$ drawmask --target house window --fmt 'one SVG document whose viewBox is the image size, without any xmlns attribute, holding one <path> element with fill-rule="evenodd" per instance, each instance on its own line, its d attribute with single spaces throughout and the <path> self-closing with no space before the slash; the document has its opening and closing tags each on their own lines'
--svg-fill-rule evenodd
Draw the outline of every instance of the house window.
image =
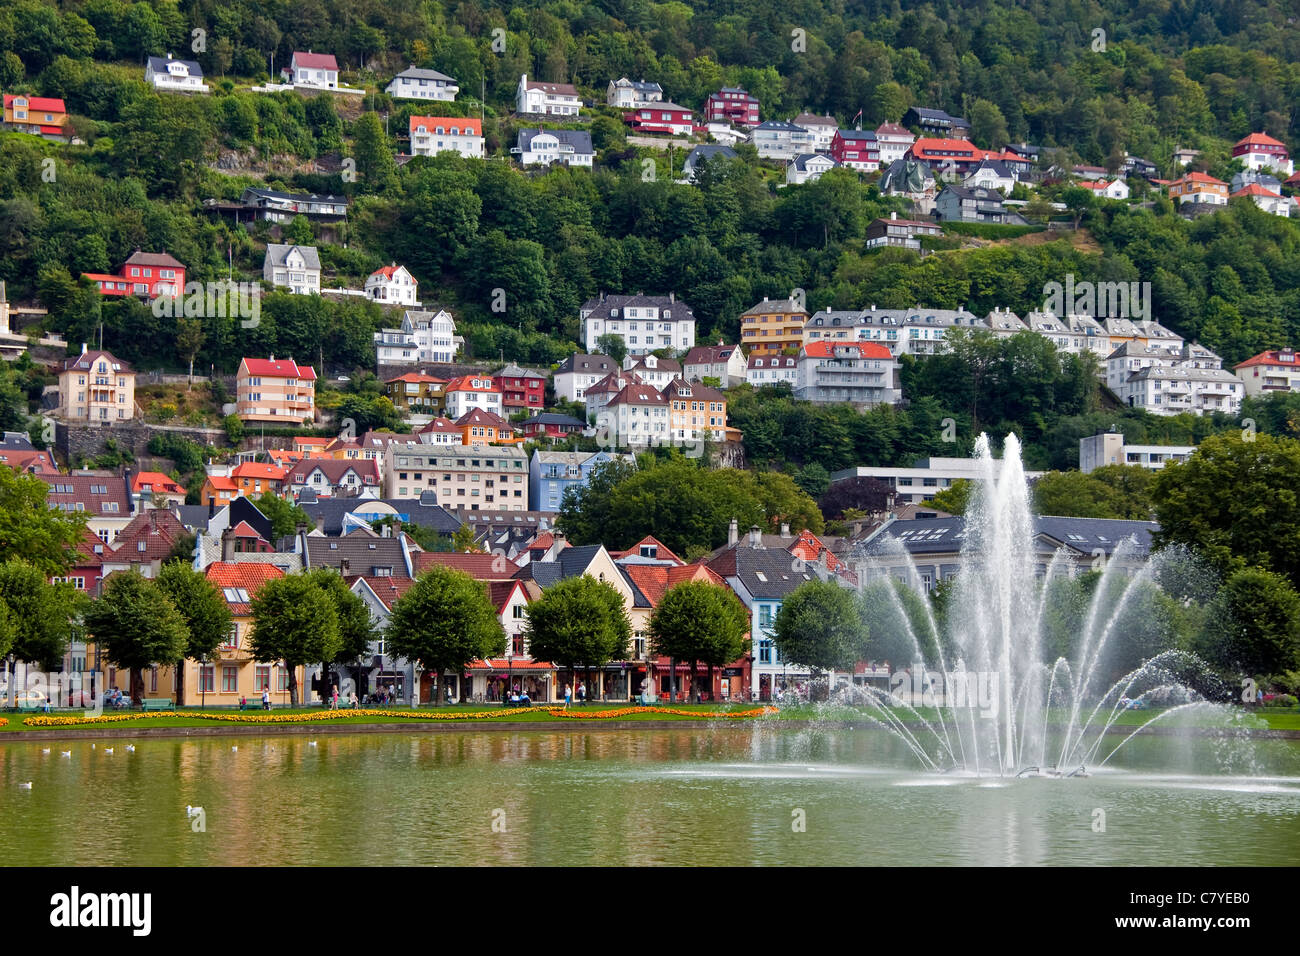
<svg viewBox="0 0 1300 956">
<path fill-rule="evenodd" d="M 199 669 L 199 688 L 201 692 L 210 693 L 215 692 L 214 679 L 214 671 L 215 669 L 213 665 L 201 665 Z"/>
<path fill-rule="evenodd" d="M 759 662 L 766 664 L 773 663 L 773 642 L 768 639 L 759 640 Z"/>
<path fill-rule="evenodd" d="M 238 691 L 238 667 L 233 665 L 223 665 L 222 670 L 222 692 L 232 693 Z"/>
</svg>

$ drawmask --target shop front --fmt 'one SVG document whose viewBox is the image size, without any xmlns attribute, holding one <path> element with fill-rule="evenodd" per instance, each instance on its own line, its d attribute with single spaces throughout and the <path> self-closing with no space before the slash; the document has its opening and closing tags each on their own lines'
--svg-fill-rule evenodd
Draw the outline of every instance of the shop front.
<svg viewBox="0 0 1300 956">
<path fill-rule="evenodd" d="M 477 703 L 500 703 L 510 697 L 526 695 L 533 704 L 553 701 L 552 691 L 555 684 L 553 665 L 547 662 L 518 659 L 499 658 L 485 661 L 477 660 L 471 663 L 464 676 L 465 686 L 469 699 Z"/>
<path fill-rule="evenodd" d="M 711 684 L 708 666 L 697 663 L 695 678 L 699 686 L 700 699 L 704 702 L 723 702 L 748 699 L 750 681 L 748 661 L 743 659 L 733 665 L 713 668 Z M 666 658 L 659 658 L 650 665 L 652 685 L 655 689 L 659 703 L 670 703 L 670 661 Z M 690 663 L 676 662 L 676 703 L 689 702 L 693 699 L 691 667 Z"/>
<path fill-rule="evenodd" d="M 558 700 L 563 700 L 565 685 L 571 689 L 573 702 L 577 702 L 579 688 L 585 685 L 587 701 L 628 703 L 633 692 L 640 693 L 639 681 L 633 689 L 632 677 L 637 666 L 626 662 L 609 663 L 602 668 L 557 669 L 555 687 Z"/>
</svg>

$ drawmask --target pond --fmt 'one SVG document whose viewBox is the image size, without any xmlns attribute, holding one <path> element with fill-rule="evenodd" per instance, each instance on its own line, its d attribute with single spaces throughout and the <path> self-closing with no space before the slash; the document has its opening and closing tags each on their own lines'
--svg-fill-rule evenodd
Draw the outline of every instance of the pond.
<svg viewBox="0 0 1300 956">
<path fill-rule="evenodd" d="M 1291 740 L 1134 739 L 1115 762 L 1085 778 L 984 778 L 920 772 L 896 737 L 877 731 L 778 727 L 769 722 L 740 728 L 617 731 L 579 730 L 242 737 L 23 742 L 0 745 L 0 847 L 10 865 L 781 865 L 928 865 L 1145 864 L 1294 865 L 1300 858 L 1300 744 Z"/>
</svg>

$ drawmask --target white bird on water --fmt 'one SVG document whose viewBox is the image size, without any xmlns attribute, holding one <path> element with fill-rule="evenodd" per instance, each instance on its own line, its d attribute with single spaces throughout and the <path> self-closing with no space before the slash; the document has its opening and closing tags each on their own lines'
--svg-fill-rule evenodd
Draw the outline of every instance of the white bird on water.
<svg viewBox="0 0 1300 956">
<path fill-rule="evenodd" d="M 113 754 L 114 752 L 114 748 L 105 748 L 105 753 L 109 754 Z"/>
<path fill-rule="evenodd" d="M 315 741 L 309 741 L 308 746 L 311 747 L 315 747 L 317 746 L 317 742 Z"/>
<path fill-rule="evenodd" d="M 51 748 L 42 748 L 42 753 L 47 755 L 51 753 Z"/>
<path fill-rule="evenodd" d="M 186 805 L 187 818 L 193 818 L 204 812 L 202 807 Z"/>
<path fill-rule="evenodd" d="M 125 748 L 128 752 L 135 752 L 136 749 L 134 745 L 127 744 Z"/>
<path fill-rule="evenodd" d="M 20 782 L 18 785 L 20 789 L 31 790 L 32 788 L 32 782 Z"/>
<path fill-rule="evenodd" d="M 60 756 L 70 758 L 72 754 L 71 755 L 71 751 L 62 751 Z"/>
<path fill-rule="evenodd" d="M 231 749 L 232 752 L 236 752 L 238 751 L 238 747 L 236 746 L 232 746 Z"/>
</svg>

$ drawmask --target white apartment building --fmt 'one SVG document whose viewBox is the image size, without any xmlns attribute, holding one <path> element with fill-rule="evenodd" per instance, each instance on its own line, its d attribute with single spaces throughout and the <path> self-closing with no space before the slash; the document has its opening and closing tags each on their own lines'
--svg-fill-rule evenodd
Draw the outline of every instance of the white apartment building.
<svg viewBox="0 0 1300 956">
<path fill-rule="evenodd" d="M 670 403 L 659 390 L 649 385 L 628 384 L 596 414 L 597 435 L 603 447 L 642 447 L 671 443 Z"/>
<path fill-rule="evenodd" d="M 832 472 L 831 483 L 862 477 L 873 478 L 895 489 L 895 504 L 921 503 L 932 499 L 937 492 L 950 487 L 959 479 L 982 480 L 981 463 L 975 459 L 931 457 L 918 460 L 912 468 L 858 467 Z M 1042 472 L 1026 471 L 1026 477 L 1032 479 L 1040 477 Z M 1002 463 L 998 459 L 993 467 L 1000 468 Z"/>
<path fill-rule="evenodd" d="M 460 445 L 433 445 L 414 447 L 392 443 L 384 450 L 384 485 L 386 498 L 419 498 L 424 491 L 435 490 L 438 505 L 443 507 L 470 510 L 527 511 L 529 502 L 529 458 L 520 446 Z"/>
<path fill-rule="evenodd" d="M 1125 443 L 1123 433 L 1107 432 L 1080 439 L 1080 471 L 1086 474 L 1098 468 L 1111 465 L 1139 466 L 1157 471 L 1170 461 L 1186 461 L 1196 449 L 1196 446 L 1132 445 Z"/>
<path fill-rule="evenodd" d="M 814 135 L 807 130 L 790 122 L 778 120 L 768 120 L 752 128 L 751 138 L 760 158 L 788 161 L 803 153 L 814 152 Z"/>
<path fill-rule="evenodd" d="M 575 87 L 571 84 L 549 83 L 528 79 L 527 74 L 523 74 L 517 87 L 516 100 L 516 111 L 521 114 L 540 114 L 558 116 L 576 116 L 580 113 L 581 101 Z"/>
<path fill-rule="evenodd" d="M 404 313 L 400 329 L 384 329 L 374 335 L 378 365 L 395 364 L 448 364 L 453 362 L 465 340 L 456 334 L 455 320 L 445 309 L 437 312 L 408 310 Z"/>
<path fill-rule="evenodd" d="M 1263 352 L 1235 366 L 1235 374 L 1243 384 L 1247 396 L 1254 397 L 1288 391 L 1295 392 L 1300 391 L 1300 368 L 1297 363 L 1297 354 L 1293 348 Z"/>
<path fill-rule="evenodd" d="M 782 383 L 788 384 L 792 390 L 798 385 L 798 359 L 793 356 L 755 354 L 748 357 L 746 368 L 745 381 L 755 388 Z"/>
<path fill-rule="evenodd" d="M 1170 367 L 1152 365 L 1129 375 L 1116 391 L 1118 397 L 1130 406 L 1144 409 L 1154 414 L 1169 416 L 1187 412 L 1200 415 L 1218 411 L 1233 415 L 1239 414 L 1244 392 L 1244 384 L 1231 373 L 1222 369 L 1203 369 L 1181 365 Z"/>
<path fill-rule="evenodd" d="M 410 149 L 413 156 L 434 156 L 441 152 L 454 152 L 466 158 L 482 158 L 485 154 L 481 120 L 469 118 L 411 116 L 409 122 Z"/>
<path fill-rule="evenodd" d="M 589 352 L 595 352 L 601 335 L 612 334 L 624 339 L 629 355 L 641 355 L 667 347 L 685 351 L 695 346 L 695 318 L 690 306 L 675 299 L 675 292 L 666 296 L 624 295 L 602 295 L 583 304 L 579 313 L 584 330 L 584 344 Z"/>
<path fill-rule="evenodd" d="M 572 402 L 584 402 L 586 389 L 595 384 L 608 375 L 619 370 L 619 365 L 611 357 L 601 354 L 591 354 L 575 353 L 560 363 L 553 375 L 553 383 L 556 394 L 559 399 Z"/>
</svg>

